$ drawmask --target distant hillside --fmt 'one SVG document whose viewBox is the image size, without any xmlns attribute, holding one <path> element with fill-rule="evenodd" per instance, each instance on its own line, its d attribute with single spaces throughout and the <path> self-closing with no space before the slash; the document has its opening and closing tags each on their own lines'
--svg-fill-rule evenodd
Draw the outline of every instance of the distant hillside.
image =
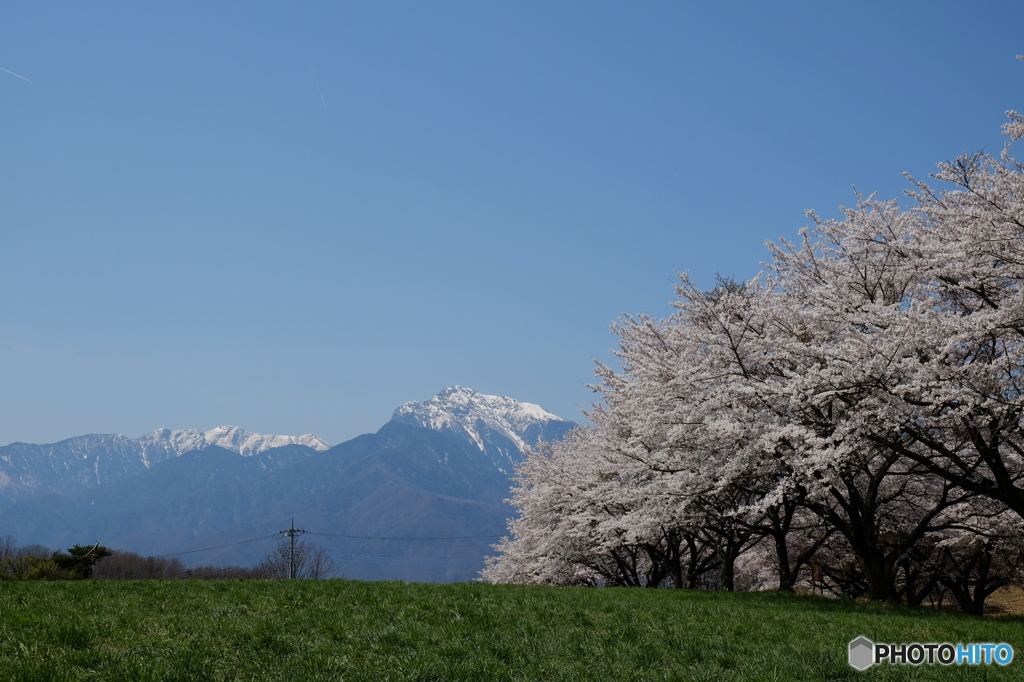
<svg viewBox="0 0 1024 682">
<path fill-rule="evenodd" d="M 76 437 L 52 444 L 41 445 L 18 443 L 0 447 L 0 508 L 19 500 L 46 493 L 77 495 L 90 488 L 135 475 L 168 459 L 211 446 L 217 446 L 245 456 L 259 454 L 269 449 L 298 444 L 317 451 L 327 450 L 331 445 L 311 434 L 296 437 L 258 434 L 234 426 L 221 426 L 209 431 L 159 429 L 137 439 L 131 439 L 119 434 L 93 434 Z"/>
<path fill-rule="evenodd" d="M 11 482 L 1 489 L 7 498 L 0 534 L 11 533 L 22 543 L 34 542 L 54 547 L 100 540 L 107 546 L 155 555 L 177 553 L 185 563 L 253 564 L 274 544 L 270 536 L 294 522 L 311 533 L 301 539 L 325 546 L 347 578 L 452 581 L 473 579 L 513 511 L 505 502 L 515 464 L 522 459 L 522 449 L 543 440 L 557 440 L 576 425 L 533 405 L 452 386 L 424 403 L 404 403 L 381 429 L 330 448 L 316 437 L 257 436 L 228 426 L 217 430 L 221 438 L 195 432 L 156 432 L 136 441 L 119 436 L 85 436 L 49 446 L 17 444 L 0 449 L 0 459 L 15 451 L 18 456 L 0 460 Z"/>
</svg>

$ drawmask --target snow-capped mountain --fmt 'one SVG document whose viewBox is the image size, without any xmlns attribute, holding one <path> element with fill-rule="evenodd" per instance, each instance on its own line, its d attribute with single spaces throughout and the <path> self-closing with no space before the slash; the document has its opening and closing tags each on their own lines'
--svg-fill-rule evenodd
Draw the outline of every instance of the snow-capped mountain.
<svg viewBox="0 0 1024 682">
<path fill-rule="evenodd" d="M 259 454 L 267 449 L 296 444 L 304 445 L 318 451 L 328 450 L 332 445 L 312 434 L 306 434 L 301 436 L 269 435 L 253 433 L 236 426 L 219 426 L 206 432 L 201 432 L 194 429 L 173 431 L 165 428 L 156 430 L 136 440 L 145 452 L 165 452 L 179 455 L 211 445 L 215 445 L 244 456 Z"/>
<path fill-rule="evenodd" d="M 269 449 L 292 445 L 302 445 L 316 451 L 326 451 L 331 445 L 314 435 L 293 436 L 256 434 L 234 426 L 220 426 L 208 431 L 159 429 L 137 439 L 132 439 L 120 434 L 89 434 L 50 444 L 14 443 L 0 448 L 0 506 L 33 495 L 48 493 L 74 494 L 87 488 L 112 482 L 148 469 L 168 459 L 211 446 L 217 446 L 244 456 L 254 456 Z"/>
<path fill-rule="evenodd" d="M 295 520 L 340 559 L 339 569 L 345 577 L 372 580 L 464 581 L 473 579 L 515 510 L 506 504 L 515 463 L 523 459 L 523 449 L 559 439 L 576 425 L 533 404 L 453 386 L 423 402 L 407 402 L 378 430 L 331 447 L 315 436 L 268 436 L 224 426 L 209 431 L 160 429 L 135 440 L 121 435 L 87 435 L 48 445 L 14 444 L 0 448 L 0 535 L 10 533 L 22 544 L 39 543 L 56 549 L 87 541 L 150 555 L 179 554 L 196 563 L 252 565 L 273 545 L 267 537 Z M 395 538 L 450 538 L 450 542 L 412 542 Z"/>
<path fill-rule="evenodd" d="M 541 442 L 559 439 L 577 424 L 548 412 L 538 405 L 519 401 L 506 397 L 486 395 L 461 386 L 451 386 L 424 402 L 407 402 L 395 410 L 392 421 L 452 434 L 471 440 L 481 452 L 485 453 L 499 470 L 506 474 L 512 473 L 514 463 L 522 460 L 524 450 Z"/>
</svg>

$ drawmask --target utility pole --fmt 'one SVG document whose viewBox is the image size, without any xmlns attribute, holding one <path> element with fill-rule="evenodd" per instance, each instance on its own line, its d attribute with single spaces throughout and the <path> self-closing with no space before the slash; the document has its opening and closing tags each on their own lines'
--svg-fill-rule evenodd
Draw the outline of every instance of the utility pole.
<svg viewBox="0 0 1024 682">
<path fill-rule="evenodd" d="M 280 531 L 280 534 L 290 537 L 289 568 L 289 579 L 294 579 L 296 571 L 295 558 L 295 536 L 304 534 L 306 531 L 302 529 L 295 528 L 293 517 L 290 528 Z"/>
</svg>

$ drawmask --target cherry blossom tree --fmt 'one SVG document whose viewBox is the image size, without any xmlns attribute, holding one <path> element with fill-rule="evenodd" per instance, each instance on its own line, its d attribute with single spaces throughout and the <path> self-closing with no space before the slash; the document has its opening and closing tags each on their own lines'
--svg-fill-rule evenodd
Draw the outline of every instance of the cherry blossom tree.
<svg viewBox="0 0 1024 682">
<path fill-rule="evenodd" d="M 978 611 L 991 590 L 1018 577 L 1012 568 L 1023 539 L 1009 529 L 1024 516 L 1024 167 L 1011 158 L 1009 145 L 1000 155 L 970 154 L 939 166 L 937 189 L 911 178 L 910 206 L 860 195 L 839 221 L 815 216 L 797 241 L 772 244 L 765 274 L 745 284 L 723 279 L 709 292 L 680 277 L 675 313 L 666 320 L 628 316 L 617 322 L 619 368 L 597 366 L 599 402 L 588 415 L 592 423 L 563 442 L 527 456 L 511 500 L 521 511 L 483 576 L 494 581 L 693 587 L 714 568 L 719 586 L 732 590 L 736 560 L 758 542 L 772 543 L 779 589 L 792 589 L 811 563 L 823 566 L 837 589 L 913 604 L 944 589 L 966 610 Z M 1024 117 L 1012 111 L 1005 131 L 1012 141 L 1024 137 Z"/>
</svg>

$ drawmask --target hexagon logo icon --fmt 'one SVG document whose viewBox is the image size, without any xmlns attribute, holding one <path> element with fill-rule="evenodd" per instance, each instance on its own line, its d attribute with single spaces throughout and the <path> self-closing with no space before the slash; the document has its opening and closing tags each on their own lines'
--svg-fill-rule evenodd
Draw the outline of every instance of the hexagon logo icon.
<svg viewBox="0 0 1024 682">
<path fill-rule="evenodd" d="M 861 636 L 849 642 L 849 664 L 857 670 L 862 671 L 873 665 L 874 643 L 862 636 Z"/>
</svg>

